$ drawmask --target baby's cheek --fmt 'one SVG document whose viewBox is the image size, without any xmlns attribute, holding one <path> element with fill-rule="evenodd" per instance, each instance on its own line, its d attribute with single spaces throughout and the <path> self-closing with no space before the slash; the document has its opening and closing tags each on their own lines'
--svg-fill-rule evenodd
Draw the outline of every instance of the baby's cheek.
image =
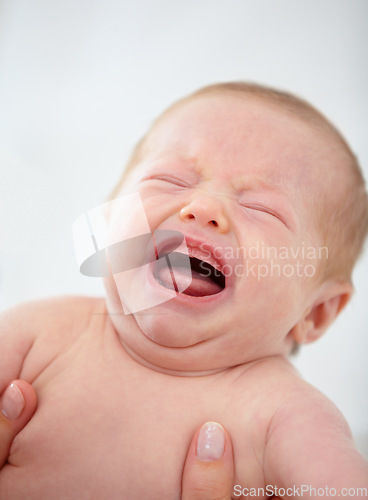
<svg viewBox="0 0 368 500">
<path fill-rule="evenodd" d="M 253 262 L 252 276 L 250 276 L 250 267 L 248 267 L 248 276 L 244 279 L 248 280 L 244 289 L 249 291 L 248 300 L 254 311 L 262 311 L 263 320 L 277 321 L 286 319 L 294 316 L 294 312 L 299 310 L 303 301 L 305 294 L 306 287 L 304 278 L 297 276 L 291 262 L 279 261 L 268 262 L 264 261 Z"/>
</svg>

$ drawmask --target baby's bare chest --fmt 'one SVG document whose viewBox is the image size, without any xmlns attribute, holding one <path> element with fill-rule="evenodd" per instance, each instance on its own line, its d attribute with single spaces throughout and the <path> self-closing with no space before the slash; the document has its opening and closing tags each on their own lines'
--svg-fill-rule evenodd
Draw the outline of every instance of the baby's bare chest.
<svg viewBox="0 0 368 500">
<path fill-rule="evenodd" d="M 236 465 L 236 483 L 263 485 L 263 472 L 259 467 L 267 422 L 267 412 L 260 411 L 259 392 L 256 387 L 247 387 L 246 376 L 240 388 L 239 380 L 231 375 L 189 378 L 163 375 L 145 368 L 108 346 L 86 346 L 75 348 L 60 356 L 36 379 L 34 384 L 39 400 L 39 406 L 33 419 L 14 441 L 8 464 L 0 473 L 0 498 L 5 499 L 41 498 L 60 499 L 138 499 L 142 498 L 175 500 L 180 498 L 181 476 L 188 446 L 196 428 L 209 419 L 219 421 L 229 430 L 233 440 Z"/>
</svg>

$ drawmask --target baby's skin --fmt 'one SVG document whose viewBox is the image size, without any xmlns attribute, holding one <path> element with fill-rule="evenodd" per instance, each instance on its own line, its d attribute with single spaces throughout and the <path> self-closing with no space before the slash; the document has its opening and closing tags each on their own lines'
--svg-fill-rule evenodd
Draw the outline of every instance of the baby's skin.
<svg viewBox="0 0 368 500">
<path fill-rule="evenodd" d="M 181 477 L 187 449 L 194 431 L 200 424 L 211 418 L 224 424 L 233 439 L 236 475 L 234 484 L 244 487 L 262 487 L 266 485 L 291 486 L 295 483 L 339 488 L 363 485 L 364 463 L 354 449 L 348 429 L 342 417 L 332 404 L 297 375 L 289 363 L 281 356 L 270 357 L 204 376 L 183 377 L 164 374 L 144 366 L 127 355 L 107 314 L 104 300 L 72 297 L 24 305 L 9 311 L 3 319 L 9 332 L 18 331 L 23 338 L 17 353 L 5 358 L 9 373 L 31 381 L 38 395 L 39 403 L 35 416 L 14 441 L 6 464 L 0 472 L 0 496 L 1 500 L 62 499 L 180 499 Z M 1 388 L 6 383 L 2 377 Z"/>
<path fill-rule="evenodd" d="M 317 280 L 305 275 L 279 276 L 227 275 L 223 290 L 194 273 L 189 292 L 173 294 L 165 285 L 166 275 L 153 278 L 151 265 L 136 272 L 144 294 L 157 294 L 168 299 L 150 309 L 124 314 L 119 276 L 105 278 L 106 299 L 71 297 L 26 304 L 3 313 L 0 325 L 0 394 L 12 379 L 25 379 L 33 384 L 40 402 L 33 418 L 14 440 L 7 462 L 0 472 L 0 500 L 65 499 L 180 499 L 181 478 L 187 450 L 195 429 L 208 420 L 221 422 L 232 437 L 235 465 L 235 484 L 245 488 L 321 488 L 319 499 L 346 488 L 367 487 L 367 465 L 354 446 L 347 423 L 332 403 L 300 377 L 287 359 L 293 344 L 313 341 L 323 333 L 352 294 L 349 283 Z M 173 230 L 185 235 L 189 256 L 208 261 L 217 268 L 234 270 L 245 258 L 227 250 L 246 249 L 260 241 L 267 247 L 321 245 L 313 211 L 316 197 L 338 197 L 345 168 L 336 168 L 333 191 L 329 170 L 343 161 L 327 140 L 302 121 L 258 100 L 215 95 L 195 99 L 170 112 L 151 134 L 143 156 L 122 187 L 120 194 L 140 193 L 151 231 Z M 110 214 L 113 228 L 119 218 L 129 225 L 129 214 Z M 313 497 L 313 490 L 303 492 L 304 499 Z M 317 182 L 323 169 L 323 182 Z M 238 498 L 239 487 L 233 493 Z"/>
</svg>

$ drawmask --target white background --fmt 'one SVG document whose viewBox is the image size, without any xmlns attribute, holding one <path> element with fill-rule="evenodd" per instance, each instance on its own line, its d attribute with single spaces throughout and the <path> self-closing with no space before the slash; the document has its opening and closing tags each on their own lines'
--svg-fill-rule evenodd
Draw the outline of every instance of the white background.
<svg viewBox="0 0 368 500">
<path fill-rule="evenodd" d="M 100 281 L 79 275 L 75 263 L 71 235 L 71 222 L 84 211 L 102 202 L 114 185 L 133 146 L 155 116 L 175 99 L 206 84 L 230 80 L 252 80 L 293 91 L 315 104 L 343 131 L 368 176 L 368 2 L 364 0 L 191 0 L 174 2 L 170 0 L 103 0 L 0 0 L 0 310 L 23 300 L 60 294 L 102 294 Z M 336 403 L 348 420 L 360 449 L 368 456 L 367 348 L 368 344 L 368 252 L 355 271 L 356 296 L 336 323 L 323 338 L 314 345 L 305 347 L 295 362 L 306 379 L 318 387 Z"/>
</svg>

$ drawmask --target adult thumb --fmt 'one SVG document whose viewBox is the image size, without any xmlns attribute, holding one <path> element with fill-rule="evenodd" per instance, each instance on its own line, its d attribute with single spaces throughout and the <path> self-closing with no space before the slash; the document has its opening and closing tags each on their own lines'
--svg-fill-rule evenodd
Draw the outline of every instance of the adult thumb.
<svg viewBox="0 0 368 500">
<path fill-rule="evenodd" d="M 234 470 L 233 453 L 231 439 L 226 430 L 219 424 L 215 422 L 207 422 L 199 429 L 195 433 L 189 448 L 184 468 L 182 480 L 182 500 L 230 500 L 232 492 L 234 477 Z"/>
<path fill-rule="evenodd" d="M 21 380 L 14 380 L 5 390 L 1 396 L 0 401 L 0 469 L 6 461 L 8 456 L 10 447 L 15 436 L 20 432 L 30 419 L 34 413 L 37 403 L 37 398 L 33 387 L 25 381 Z"/>
</svg>

